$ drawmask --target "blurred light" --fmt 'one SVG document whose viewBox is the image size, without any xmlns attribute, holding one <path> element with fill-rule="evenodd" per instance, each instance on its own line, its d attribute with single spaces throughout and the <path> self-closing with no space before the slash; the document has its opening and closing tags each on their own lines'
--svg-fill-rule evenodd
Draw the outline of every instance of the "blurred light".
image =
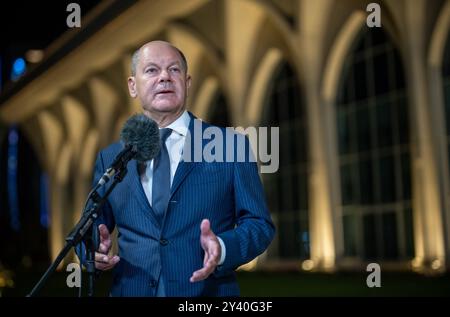
<svg viewBox="0 0 450 317">
<path fill-rule="evenodd" d="M 7 169 L 7 194 L 9 203 L 10 221 L 10 225 L 13 230 L 17 232 L 20 230 L 19 206 L 18 195 L 18 185 L 17 181 L 18 173 L 17 169 L 18 157 L 18 133 L 15 127 L 12 127 L 9 132 L 8 139 L 8 145 L 7 160 L 8 164 Z"/>
<path fill-rule="evenodd" d="M 413 270 L 416 270 L 420 268 L 422 261 L 420 258 L 417 257 L 415 258 L 411 261 L 411 263 Z"/>
<path fill-rule="evenodd" d="M 12 278 L 13 274 L 11 271 L 6 270 L 2 268 L 2 267 L 0 263 L 0 298 L 1 296 L 1 288 L 9 287 L 10 288 L 14 287 L 14 282 Z"/>
<path fill-rule="evenodd" d="M 27 61 L 31 63 L 38 63 L 43 59 L 44 55 L 44 54 L 43 50 L 33 49 L 32 50 L 28 50 L 25 55 Z"/>
<path fill-rule="evenodd" d="M 323 269 L 326 271 L 333 271 L 335 267 L 335 264 L 334 259 L 328 257 L 323 259 Z"/>
<path fill-rule="evenodd" d="M 19 79 L 19 77 L 25 73 L 26 68 L 26 64 L 24 59 L 22 58 L 18 58 L 14 61 L 11 73 L 11 80 L 15 81 Z"/>
<path fill-rule="evenodd" d="M 8 157 L 8 169 L 11 171 L 17 169 L 17 158 L 14 156 L 12 155 Z"/>
<path fill-rule="evenodd" d="M 15 60 L 13 66 L 13 70 L 14 74 L 18 75 L 22 74 L 25 70 L 26 66 L 25 64 L 25 60 L 23 58 L 19 58 Z"/>
<path fill-rule="evenodd" d="M 311 271 L 314 267 L 314 262 L 312 260 L 308 259 L 308 260 L 303 261 L 301 266 L 303 270 L 307 271 Z"/>
<path fill-rule="evenodd" d="M 8 142 L 9 140 L 10 145 L 16 145 L 18 141 L 18 134 L 16 130 L 11 130 L 8 137 Z"/>
<path fill-rule="evenodd" d="M 433 262 L 432 260 L 431 267 L 433 270 L 437 270 L 441 268 L 442 264 L 442 261 L 438 259 L 435 259 Z"/>
<path fill-rule="evenodd" d="M 309 249 L 310 243 L 309 236 L 309 232 L 307 231 L 305 231 L 301 233 L 301 242 L 303 246 L 304 250 L 308 255 L 310 251 Z"/>
<path fill-rule="evenodd" d="M 49 224 L 49 219 L 48 214 L 49 206 L 48 199 L 49 201 L 48 184 L 48 177 L 46 174 L 42 173 L 40 179 L 40 223 L 42 227 L 47 228 L 48 228 Z"/>
</svg>

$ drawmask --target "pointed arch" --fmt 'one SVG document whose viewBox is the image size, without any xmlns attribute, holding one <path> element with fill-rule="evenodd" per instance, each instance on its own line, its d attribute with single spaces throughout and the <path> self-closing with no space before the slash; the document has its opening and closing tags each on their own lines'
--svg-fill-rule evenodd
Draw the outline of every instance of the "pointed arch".
<svg viewBox="0 0 450 317">
<path fill-rule="evenodd" d="M 363 29 L 359 33 L 345 60 L 339 84 L 334 86 L 339 90 L 335 95 L 331 82 L 325 82 L 324 92 L 328 98 L 336 100 L 336 118 L 339 160 L 339 171 L 341 183 L 341 199 L 344 245 L 344 256 L 355 257 L 366 260 L 373 259 L 407 259 L 413 257 L 410 150 L 409 141 L 409 119 L 405 87 L 405 77 L 399 50 L 395 48 L 388 34 L 381 29 Z M 354 22 L 353 35 L 358 23 Z"/>
<path fill-rule="evenodd" d="M 336 98 L 338 83 L 343 70 L 344 62 L 351 48 L 365 21 L 365 16 L 361 11 L 356 11 L 350 16 L 341 29 L 334 42 L 324 68 L 325 71 L 321 93 L 325 100 L 334 102 Z"/>
<path fill-rule="evenodd" d="M 283 54 L 278 48 L 271 48 L 262 59 L 262 60 L 255 73 L 253 83 L 249 89 L 248 106 L 246 114 L 248 123 L 251 125 L 257 125 L 262 119 L 262 115 L 264 107 L 264 103 L 267 93 L 267 89 L 272 83 L 273 79 L 273 75 L 278 67 L 283 63 Z"/>
<path fill-rule="evenodd" d="M 253 54 L 251 54 L 249 64 L 252 65 L 249 73 L 253 74 L 257 71 L 258 63 L 254 63 L 262 60 L 267 53 L 268 50 L 275 48 L 281 52 L 286 60 L 294 67 L 299 75 L 301 75 L 299 61 L 301 54 L 295 33 L 291 30 L 286 21 L 272 11 L 268 11 L 259 24 L 258 31 L 255 35 L 253 46 Z"/>
<path fill-rule="evenodd" d="M 274 154 L 279 156 L 279 170 L 275 173 L 262 175 L 269 206 L 274 220 L 278 228 L 276 241 L 268 252 L 282 259 L 298 260 L 309 258 L 309 235 L 308 192 L 307 184 L 308 180 L 307 125 L 299 81 L 294 67 L 285 60 L 279 60 L 273 55 L 267 59 L 272 67 L 266 68 L 272 70 L 271 79 L 264 91 L 265 95 L 263 99 L 262 108 L 263 115 L 259 124 L 264 127 L 279 127 L 279 153 Z M 270 129 L 268 139 L 270 140 Z"/>
<path fill-rule="evenodd" d="M 95 115 L 95 119 L 94 121 L 98 130 L 99 130 L 100 146 L 106 146 L 111 140 L 114 120 L 117 116 L 119 104 L 119 97 L 112 87 L 106 82 L 99 78 L 95 77 L 90 79 L 88 84 L 92 95 L 92 107 Z"/>
</svg>

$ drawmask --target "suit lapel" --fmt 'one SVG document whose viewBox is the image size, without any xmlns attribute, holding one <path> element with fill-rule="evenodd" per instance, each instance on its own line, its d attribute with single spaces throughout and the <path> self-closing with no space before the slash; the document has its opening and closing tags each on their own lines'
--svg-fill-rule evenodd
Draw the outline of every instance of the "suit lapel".
<svg viewBox="0 0 450 317">
<path fill-rule="evenodd" d="M 184 180 L 194 167 L 196 165 L 192 162 L 185 162 L 181 161 L 178 165 L 177 170 L 174 177 L 173 183 L 171 189 L 171 196 L 173 195 Z"/>
<path fill-rule="evenodd" d="M 176 171 L 174 177 L 171 188 L 171 195 L 170 199 L 180 186 L 188 175 L 196 165 L 192 160 L 188 162 L 181 160 L 179 163 Z M 192 139 L 190 143 L 186 138 L 185 143 L 183 148 L 183 152 L 188 150 L 191 151 L 191 159 L 193 156 L 193 140 L 195 140 L 194 135 L 194 120 L 197 119 L 192 113 L 188 112 L 191 119 L 189 123 L 189 133 L 185 138 L 191 137 Z M 187 144 L 191 144 L 190 148 L 188 148 Z"/>
<path fill-rule="evenodd" d="M 142 205 L 146 207 L 141 209 L 146 216 L 149 217 L 152 222 L 159 228 L 160 224 L 156 218 L 153 210 L 148 200 L 141 183 L 139 167 L 136 160 L 132 160 L 129 164 L 128 170 L 130 182 L 132 182 L 130 188 L 136 188 L 137 190 L 133 191 L 138 200 Z"/>
</svg>

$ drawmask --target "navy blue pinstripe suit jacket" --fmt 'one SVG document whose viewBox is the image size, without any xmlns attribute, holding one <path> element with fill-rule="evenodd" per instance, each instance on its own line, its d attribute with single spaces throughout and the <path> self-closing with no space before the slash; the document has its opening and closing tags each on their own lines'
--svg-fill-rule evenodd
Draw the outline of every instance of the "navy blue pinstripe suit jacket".
<svg viewBox="0 0 450 317">
<path fill-rule="evenodd" d="M 164 277 L 166 295 L 183 297 L 200 296 L 239 296 L 239 290 L 234 271 L 239 266 L 251 260 L 264 251 L 273 239 L 275 229 L 268 211 L 256 163 L 248 161 L 248 155 L 246 162 L 179 162 L 172 185 L 170 201 L 162 224 L 158 223 L 142 187 L 138 163 L 133 159 L 128 165 L 128 173 L 122 182 L 118 184 L 107 200 L 97 224 L 105 223 L 111 233 L 115 226 L 118 231 L 119 255 L 121 259 L 114 269 L 111 296 L 155 296 L 155 287 L 161 273 Z M 188 280 L 193 272 L 202 267 L 204 254 L 200 244 L 200 222 L 205 218 L 210 219 L 212 231 L 223 240 L 226 248 L 226 257 L 224 263 L 204 281 L 192 283 Z M 121 143 L 115 143 L 100 152 L 96 160 L 94 180 L 95 185 L 122 148 Z M 194 116 L 190 113 L 191 118 L 189 130 L 192 136 Z M 203 130 L 211 126 L 203 122 Z M 211 140 L 202 140 L 202 147 Z M 236 134 L 237 139 L 244 136 Z M 244 143 L 249 146 L 248 139 Z"/>
</svg>

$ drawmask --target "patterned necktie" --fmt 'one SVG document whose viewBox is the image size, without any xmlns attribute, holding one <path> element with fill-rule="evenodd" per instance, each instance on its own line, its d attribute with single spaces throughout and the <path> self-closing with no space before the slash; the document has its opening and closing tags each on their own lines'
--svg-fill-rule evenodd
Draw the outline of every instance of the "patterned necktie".
<svg viewBox="0 0 450 317">
<path fill-rule="evenodd" d="M 160 129 L 160 137 L 161 145 L 159 154 L 154 158 L 153 167 L 152 199 L 152 207 L 159 222 L 162 223 L 163 217 L 167 207 L 170 194 L 170 161 L 167 148 L 165 143 L 167 139 L 172 132 L 172 129 L 168 128 Z"/>
</svg>

